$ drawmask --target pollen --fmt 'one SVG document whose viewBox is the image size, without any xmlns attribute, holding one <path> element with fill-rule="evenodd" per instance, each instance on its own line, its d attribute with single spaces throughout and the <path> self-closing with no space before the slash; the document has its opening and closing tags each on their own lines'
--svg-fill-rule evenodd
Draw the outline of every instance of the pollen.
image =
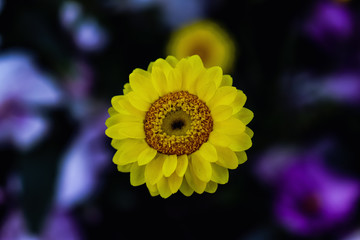
<svg viewBox="0 0 360 240">
<path fill-rule="evenodd" d="M 203 101 L 202 101 L 196 96 L 186 91 L 181 91 L 177 92 L 169 93 L 161 97 L 152 104 L 146 114 L 144 122 L 145 139 L 149 146 L 157 150 L 158 152 L 169 155 L 177 155 L 190 154 L 198 150 L 202 144 L 208 141 L 209 136 L 213 129 L 213 120 L 209 109 Z"/>
</svg>

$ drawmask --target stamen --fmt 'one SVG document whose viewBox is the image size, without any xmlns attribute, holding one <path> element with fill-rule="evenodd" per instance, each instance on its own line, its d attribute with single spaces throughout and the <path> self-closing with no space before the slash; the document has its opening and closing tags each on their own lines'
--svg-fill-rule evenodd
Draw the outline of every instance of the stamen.
<svg viewBox="0 0 360 240">
<path fill-rule="evenodd" d="M 170 93 L 160 98 L 152 104 L 145 117 L 144 127 L 146 139 L 145 139 L 148 144 L 159 152 L 165 154 L 171 155 L 176 154 L 176 155 L 191 154 L 200 148 L 200 146 L 208 140 L 210 134 L 213 129 L 213 120 L 211 116 L 210 111 L 206 104 L 196 96 L 185 91 L 178 91 L 180 92 Z"/>
</svg>

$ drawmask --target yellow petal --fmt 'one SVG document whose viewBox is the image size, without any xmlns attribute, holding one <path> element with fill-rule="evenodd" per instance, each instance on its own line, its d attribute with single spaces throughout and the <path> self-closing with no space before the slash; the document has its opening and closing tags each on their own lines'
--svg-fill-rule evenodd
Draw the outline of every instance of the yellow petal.
<svg viewBox="0 0 360 240">
<path fill-rule="evenodd" d="M 248 127 L 246 127 L 245 132 L 250 138 L 252 138 L 254 134 L 254 132 Z"/>
<path fill-rule="evenodd" d="M 184 58 L 180 60 L 176 66 L 177 71 L 181 72 L 182 76 L 182 90 L 186 90 L 190 93 L 195 94 L 195 86 L 196 80 L 200 74 L 204 69 L 202 65 L 196 64 L 197 61 L 195 56 L 193 56 L 189 58 Z"/>
<path fill-rule="evenodd" d="M 197 177 L 193 170 L 193 168 L 191 165 L 191 163 L 189 163 L 189 171 L 186 171 L 185 176 L 185 178 L 189 186 L 196 192 L 200 194 L 204 192 L 205 189 L 207 184 L 199 179 Z"/>
<path fill-rule="evenodd" d="M 162 177 L 157 184 L 157 187 L 161 197 L 164 198 L 168 198 L 172 193 L 169 186 L 167 178 L 163 177 Z"/>
<path fill-rule="evenodd" d="M 242 108 L 241 110 L 234 115 L 234 117 L 238 118 L 240 120 L 246 125 L 253 119 L 254 115 L 252 111 L 246 108 Z"/>
<path fill-rule="evenodd" d="M 221 85 L 219 86 L 232 86 L 233 82 L 233 80 L 231 76 L 229 75 L 223 75 Z"/>
<path fill-rule="evenodd" d="M 177 70 L 172 70 L 168 73 L 167 77 L 167 81 L 168 91 L 172 92 L 176 92 L 181 90 L 182 84 L 181 73 Z"/>
<path fill-rule="evenodd" d="M 144 174 L 145 170 L 145 166 L 140 166 L 136 163 L 133 163 L 130 172 L 130 182 L 132 186 L 137 186 L 141 185 L 145 183 L 145 179 Z"/>
<path fill-rule="evenodd" d="M 179 177 L 176 173 L 173 173 L 168 179 L 168 183 L 171 191 L 172 193 L 176 193 L 179 189 L 182 183 L 183 179 L 183 177 Z"/>
<path fill-rule="evenodd" d="M 153 72 L 155 68 L 158 68 L 162 70 L 166 77 L 168 74 L 173 68 L 170 64 L 170 63 L 165 60 L 161 58 L 160 58 L 158 59 L 154 62 L 152 68 L 152 70 Z"/>
<path fill-rule="evenodd" d="M 138 94 L 140 98 L 150 103 L 154 102 L 159 96 L 155 90 L 152 84 L 151 78 L 151 74 L 148 72 L 144 70 L 140 69 L 136 69 L 130 74 L 129 79 L 129 80 L 132 90 Z"/>
<path fill-rule="evenodd" d="M 140 140 L 132 139 L 127 139 L 125 142 L 124 140 L 115 154 L 114 153 L 113 162 L 116 164 L 120 165 L 124 165 L 137 161 L 139 153 L 139 149 L 141 151 L 147 147 L 145 142 Z"/>
<path fill-rule="evenodd" d="M 217 89 L 220 85 L 222 81 L 223 77 L 223 72 L 221 68 L 217 66 L 213 66 L 215 67 L 208 68 L 207 71 L 207 76 L 211 81 L 215 83 Z"/>
<path fill-rule="evenodd" d="M 214 145 L 218 146 L 222 146 L 226 147 L 230 145 L 231 141 L 231 139 L 228 135 L 221 133 L 220 133 L 216 131 L 212 131 L 209 136 L 209 142 L 210 142 Z"/>
<path fill-rule="evenodd" d="M 218 156 L 218 160 L 219 161 L 215 162 L 221 166 L 231 169 L 236 169 L 238 165 L 238 160 L 236 155 L 230 148 L 226 147 L 216 146 L 216 148 Z"/>
<path fill-rule="evenodd" d="M 215 94 L 212 98 L 207 104 L 210 109 L 212 109 L 217 106 L 220 105 L 228 105 L 232 103 L 236 97 L 237 95 L 237 90 L 235 87 L 229 86 L 225 86 L 218 88 Z"/>
<path fill-rule="evenodd" d="M 227 168 L 220 166 L 214 163 L 212 163 L 212 174 L 211 181 L 213 181 L 220 184 L 224 184 L 228 182 L 229 178 L 229 173 Z"/>
<path fill-rule="evenodd" d="M 112 139 L 111 144 L 112 147 L 118 150 L 122 144 L 122 142 L 125 140 L 122 140 Z"/>
<path fill-rule="evenodd" d="M 108 110 L 108 112 L 110 116 L 110 117 L 115 115 L 119 113 L 113 108 L 115 107 L 110 107 Z"/>
<path fill-rule="evenodd" d="M 119 171 L 125 173 L 130 172 L 131 168 L 133 164 L 137 164 L 135 163 L 129 163 L 131 164 L 121 165 L 117 165 L 118 172 Z"/>
<path fill-rule="evenodd" d="M 214 121 L 215 122 L 217 122 L 225 120 L 231 117 L 233 112 L 233 108 L 231 106 L 225 105 L 220 105 L 211 110 L 211 114 Z"/>
<path fill-rule="evenodd" d="M 132 138 L 143 139 L 145 138 L 144 125 L 143 123 L 135 122 L 121 122 L 108 128 L 105 132 L 106 135 L 111 138 L 118 139 Z"/>
<path fill-rule="evenodd" d="M 237 92 L 236 96 L 234 100 L 231 104 L 231 105 L 233 108 L 233 114 L 234 114 L 240 111 L 244 105 L 247 99 L 246 95 L 240 90 L 237 90 Z"/>
<path fill-rule="evenodd" d="M 245 151 L 240 151 L 242 152 L 235 152 L 238 159 L 238 164 L 241 164 L 247 161 L 247 153 L 246 155 Z"/>
<path fill-rule="evenodd" d="M 165 59 L 174 69 L 177 64 L 178 62 L 178 59 L 175 57 L 173 56 L 169 56 Z"/>
<path fill-rule="evenodd" d="M 152 195 L 150 196 L 155 196 L 159 195 L 159 192 L 156 184 L 152 185 L 147 182 L 146 181 L 146 185 L 148 189 L 150 194 Z"/>
<path fill-rule="evenodd" d="M 216 192 L 218 185 L 217 183 L 211 181 L 209 182 L 208 182 L 206 187 L 205 190 L 205 191 L 209 193 L 213 193 Z"/>
<path fill-rule="evenodd" d="M 136 108 L 142 111 L 146 111 L 145 112 L 149 110 L 151 104 L 140 98 L 139 94 L 135 93 L 137 92 L 131 91 L 133 92 L 128 93 L 127 96 L 129 100 L 130 103 Z"/>
<path fill-rule="evenodd" d="M 228 135 L 231 139 L 231 144 L 230 142 L 229 148 L 234 151 L 243 151 L 248 149 L 252 146 L 252 142 L 250 136 L 245 133 L 241 133 L 243 134 L 235 135 Z"/>
<path fill-rule="evenodd" d="M 160 155 L 147 164 L 145 168 L 145 180 L 151 185 L 153 185 L 157 183 L 162 177 L 163 176 L 162 169 L 165 158 L 166 157 L 162 154 L 158 154 Z"/>
<path fill-rule="evenodd" d="M 206 160 L 202 157 L 196 152 L 192 154 L 191 162 L 192 160 L 192 168 L 195 175 L 202 181 L 206 183 L 206 182 L 210 181 L 212 172 L 212 170 L 210 162 Z"/>
<path fill-rule="evenodd" d="M 183 177 L 188 167 L 188 157 L 185 153 L 184 155 L 178 156 L 177 160 L 177 164 L 176 173 L 179 177 Z"/>
<path fill-rule="evenodd" d="M 217 159 L 217 154 L 216 149 L 210 142 L 206 142 L 204 143 L 203 143 L 197 152 L 199 154 L 200 154 L 203 159 L 209 162 L 215 162 L 219 159 Z"/>
<path fill-rule="evenodd" d="M 108 127 L 110 127 L 117 124 L 121 122 L 139 122 L 140 124 L 144 120 L 138 117 L 133 115 L 129 115 L 121 114 L 117 113 L 119 114 L 114 115 L 110 117 L 106 120 L 105 125 Z"/>
<path fill-rule="evenodd" d="M 158 67 L 153 67 L 152 74 L 151 73 L 152 81 L 153 85 L 159 96 L 163 96 L 169 92 L 167 84 L 167 79 L 165 74 L 163 70 Z"/>
<path fill-rule="evenodd" d="M 123 95 L 124 93 L 124 95 L 129 93 L 129 92 L 133 91 L 131 87 L 130 83 L 128 83 L 124 84 Z"/>
<path fill-rule="evenodd" d="M 208 81 L 207 83 L 199 84 L 200 86 L 197 88 L 196 93 L 196 94 L 202 101 L 207 102 L 213 97 L 216 91 L 216 86 L 214 82 Z M 198 80 L 199 83 L 201 83 L 201 80 Z"/>
<path fill-rule="evenodd" d="M 120 95 L 118 96 L 114 96 L 111 100 L 112 105 L 117 112 L 122 113 L 129 115 L 134 115 L 143 119 L 144 119 L 145 115 L 145 112 L 140 110 L 136 108 L 131 104 L 126 96 Z"/>
<path fill-rule="evenodd" d="M 192 195 L 194 191 L 194 189 L 190 187 L 186 180 L 187 179 L 183 179 L 182 183 L 179 190 L 186 196 L 188 196 L 188 197 Z"/>
<path fill-rule="evenodd" d="M 169 155 L 165 157 L 165 159 L 162 170 L 165 177 L 169 177 L 176 169 L 177 163 L 177 155 Z"/>
<path fill-rule="evenodd" d="M 141 151 L 138 157 L 138 164 L 140 165 L 144 165 L 148 163 L 156 157 L 157 151 L 154 149 L 150 147 L 148 147 Z"/>
<path fill-rule="evenodd" d="M 245 131 L 245 127 L 244 123 L 239 120 L 240 119 L 234 118 L 233 117 L 219 122 L 215 122 L 214 125 L 214 130 L 221 133 L 232 135 L 236 134 L 240 134 L 244 132 Z"/>
</svg>

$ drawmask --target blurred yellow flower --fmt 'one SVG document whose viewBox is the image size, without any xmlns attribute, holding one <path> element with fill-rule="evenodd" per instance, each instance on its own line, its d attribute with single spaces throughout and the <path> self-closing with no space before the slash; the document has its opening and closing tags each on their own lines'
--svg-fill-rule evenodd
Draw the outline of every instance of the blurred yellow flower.
<svg viewBox="0 0 360 240">
<path fill-rule="evenodd" d="M 170 38 L 167 48 L 167 54 L 177 57 L 178 59 L 194 55 L 199 55 L 204 63 L 205 67 L 220 66 L 224 72 L 230 72 L 233 65 L 235 56 L 235 48 L 234 43 L 227 33 L 218 25 L 209 21 L 199 21 L 185 26 L 174 32 Z"/>
<path fill-rule="evenodd" d="M 140 69 L 135 69 L 129 76 L 129 82 L 124 87 L 124 95 L 114 96 L 109 111 L 110 116 L 106 122 L 107 128 L 106 135 L 113 139 L 111 144 L 117 151 L 113 157 L 113 161 L 121 172 L 130 172 L 130 183 L 135 186 L 146 184 L 152 196 L 159 195 L 165 199 L 179 190 L 185 195 L 190 196 L 194 191 L 200 194 L 205 191 L 211 193 L 215 192 L 218 185 L 227 183 L 229 176 L 228 169 L 235 169 L 240 164 L 248 160 L 245 151 L 251 147 L 253 133 L 246 125 L 253 119 L 253 113 L 244 106 L 246 97 L 244 93 L 232 86 L 232 78 L 228 75 L 224 75 L 220 67 L 205 68 L 199 56 L 196 55 L 179 60 L 172 56 L 150 63 L 147 71 Z"/>
</svg>

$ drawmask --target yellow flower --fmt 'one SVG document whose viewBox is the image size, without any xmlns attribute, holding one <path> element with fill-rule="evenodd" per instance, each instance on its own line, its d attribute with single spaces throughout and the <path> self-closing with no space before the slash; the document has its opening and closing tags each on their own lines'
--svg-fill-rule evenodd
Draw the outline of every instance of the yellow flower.
<svg viewBox="0 0 360 240">
<path fill-rule="evenodd" d="M 205 67 L 220 66 L 225 73 L 231 70 L 234 61 L 235 51 L 235 47 L 233 42 L 226 32 L 221 27 L 214 23 L 209 21 L 199 21 L 183 27 L 177 31 L 173 33 L 167 47 L 167 54 L 172 55 L 179 59 L 189 56 L 195 55 L 199 55 L 203 61 Z"/>
<path fill-rule="evenodd" d="M 140 69 L 135 69 L 129 76 L 129 82 L 124 87 L 124 95 L 114 96 L 109 111 L 110 116 L 106 122 L 107 128 L 106 135 L 113 139 L 111 144 L 117 150 L 112 160 L 121 172 L 130 172 L 130 183 L 134 186 L 146 184 L 152 196 L 159 195 L 165 199 L 179 190 L 186 196 L 190 196 L 194 191 L 200 194 L 205 191 L 211 193 L 215 192 L 218 184 L 224 184 L 228 182 L 229 174 L 227 169 L 235 169 L 240 164 L 248 160 L 245 151 L 252 146 L 251 138 L 254 133 L 246 126 L 253 117 L 253 113 L 244 106 L 246 97 L 244 93 L 232 86 L 232 78 L 228 75 L 224 75 L 220 67 L 205 68 L 199 56 L 196 55 L 179 60 L 172 56 L 150 63 L 147 71 Z"/>
</svg>

